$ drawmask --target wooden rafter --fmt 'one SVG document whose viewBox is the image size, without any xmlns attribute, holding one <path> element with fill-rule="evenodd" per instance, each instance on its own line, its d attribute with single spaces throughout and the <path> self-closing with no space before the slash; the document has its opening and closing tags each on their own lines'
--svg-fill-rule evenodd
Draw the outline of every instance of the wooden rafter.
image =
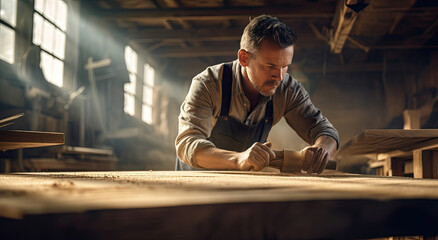
<svg viewBox="0 0 438 240">
<path fill-rule="evenodd" d="M 265 7 L 213 8 L 192 8 L 158 9 L 136 9 L 100 10 L 95 10 L 95 16 L 99 18 L 116 19 L 131 19 L 140 18 L 144 21 L 171 20 L 217 20 L 240 19 L 246 19 L 250 16 L 256 16 L 265 13 L 273 15 L 280 18 L 329 18 L 334 15 L 332 10 L 333 6 L 330 4 L 317 4 L 319 5 L 302 7 Z"/>
<path fill-rule="evenodd" d="M 219 41 L 226 41 L 239 40 L 242 33 L 244 29 L 236 28 L 237 29 L 222 30 L 224 29 L 219 30 L 219 29 L 212 31 L 211 29 L 191 30 L 166 30 L 158 29 L 154 30 L 150 29 L 141 30 L 129 33 L 128 34 L 129 38 L 135 41 L 144 42 L 162 40 L 193 40 L 206 41 L 210 40 Z"/>
<path fill-rule="evenodd" d="M 169 50 L 171 49 L 165 49 L 155 53 L 152 55 L 158 58 L 178 58 L 195 57 L 199 57 L 222 56 L 237 56 L 238 47 L 237 45 L 236 49 L 228 48 L 223 48 L 217 47 L 213 48 L 201 47 L 195 49 L 191 48 L 184 48 Z"/>
<path fill-rule="evenodd" d="M 329 42 L 331 52 L 337 54 L 341 53 L 342 50 L 350 32 L 357 18 L 357 14 L 352 10 L 346 6 L 344 0 L 340 0 L 337 7 L 336 14 L 332 24 L 334 28 L 329 37 Z"/>
</svg>

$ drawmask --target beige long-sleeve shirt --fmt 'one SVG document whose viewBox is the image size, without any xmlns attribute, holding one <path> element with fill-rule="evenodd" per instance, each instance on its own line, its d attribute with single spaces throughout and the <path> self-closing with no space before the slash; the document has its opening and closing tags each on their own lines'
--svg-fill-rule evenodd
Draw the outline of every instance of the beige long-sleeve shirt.
<svg viewBox="0 0 438 240">
<path fill-rule="evenodd" d="M 273 125 L 279 122 L 283 116 L 291 128 L 293 128 L 301 138 L 309 144 L 313 144 L 320 135 L 327 135 L 333 137 L 337 142 L 339 147 L 338 133 L 332 125 L 311 102 L 309 95 L 302 85 L 290 75 L 286 73 L 283 80 L 273 95 L 262 99 L 251 112 L 250 103 L 243 90 L 241 71 L 242 66 L 237 60 L 233 62 L 232 70 L 233 74 L 232 93 L 229 115 L 239 121 L 248 125 L 255 124 L 264 119 L 265 113 L 265 105 L 271 99 L 273 99 Z M 176 149 L 178 157 L 184 162 L 194 167 L 199 167 L 194 158 L 196 151 L 204 148 L 215 147 L 213 143 L 207 140 L 220 114 L 221 109 L 222 89 L 221 83 L 223 64 L 219 64 L 208 68 L 193 78 L 190 89 L 184 101 L 181 106 L 181 111 L 179 117 L 179 131 L 176 140 Z"/>
</svg>

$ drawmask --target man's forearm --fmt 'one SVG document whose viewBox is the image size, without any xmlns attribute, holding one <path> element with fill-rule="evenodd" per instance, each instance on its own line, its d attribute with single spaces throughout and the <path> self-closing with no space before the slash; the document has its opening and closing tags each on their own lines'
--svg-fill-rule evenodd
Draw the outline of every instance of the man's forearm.
<svg viewBox="0 0 438 240">
<path fill-rule="evenodd" d="M 314 145 L 315 146 L 321 147 L 325 149 L 330 155 L 331 158 L 336 152 L 337 148 L 337 141 L 332 137 L 327 135 L 323 135 L 319 137 L 318 137 Z"/>
<path fill-rule="evenodd" d="M 229 169 L 246 171 L 251 170 L 258 171 L 269 165 L 270 160 L 275 159 L 275 153 L 270 148 L 272 144 L 268 142 L 264 143 L 256 142 L 250 147 L 246 150 L 242 152 L 238 152 L 219 149 L 214 147 L 201 149 L 195 152 L 195 161 L 198 166 L 209 169 Z"/>
<path fill-rule="evenodd" d="M 203 168 L 210 169 L 237 169 L 237 165 L 236 152 L 221 149 L 212 147 L 210 148 L 206 148 L 198 150 L 195 154 L 194 159 L 197 165 Z"/>
</svg>

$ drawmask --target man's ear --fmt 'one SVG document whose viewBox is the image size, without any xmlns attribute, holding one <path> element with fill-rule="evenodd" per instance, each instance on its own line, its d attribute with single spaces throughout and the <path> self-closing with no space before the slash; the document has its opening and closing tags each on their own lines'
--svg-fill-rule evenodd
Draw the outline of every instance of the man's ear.
<svg viewBox="0 0 438 240">
<path fill-rule="evenodd" d="M 241 48 L 238 52 L 238 58 L 241 65 L 241 66 L 246 67 L 249 65 L 249 60 L 250 56 L 248 52 L 242 49 Z"/>
</svg>

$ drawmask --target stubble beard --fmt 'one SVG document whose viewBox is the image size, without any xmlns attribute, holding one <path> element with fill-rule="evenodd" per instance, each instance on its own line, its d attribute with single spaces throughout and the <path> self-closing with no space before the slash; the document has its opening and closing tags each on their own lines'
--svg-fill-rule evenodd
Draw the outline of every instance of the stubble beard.
<svg viewBox="0 0 438 240">
<path fill-rule="evenodd" d="M 271 90 L 267 91 L 264 91 L 250 79 L 250 81 L 254 88 L 262 95 L 266 97 L 268 97 L 274 94 L 275 94 L 276 90 L 278 86 L 277 86 Z"/>
</svg>

